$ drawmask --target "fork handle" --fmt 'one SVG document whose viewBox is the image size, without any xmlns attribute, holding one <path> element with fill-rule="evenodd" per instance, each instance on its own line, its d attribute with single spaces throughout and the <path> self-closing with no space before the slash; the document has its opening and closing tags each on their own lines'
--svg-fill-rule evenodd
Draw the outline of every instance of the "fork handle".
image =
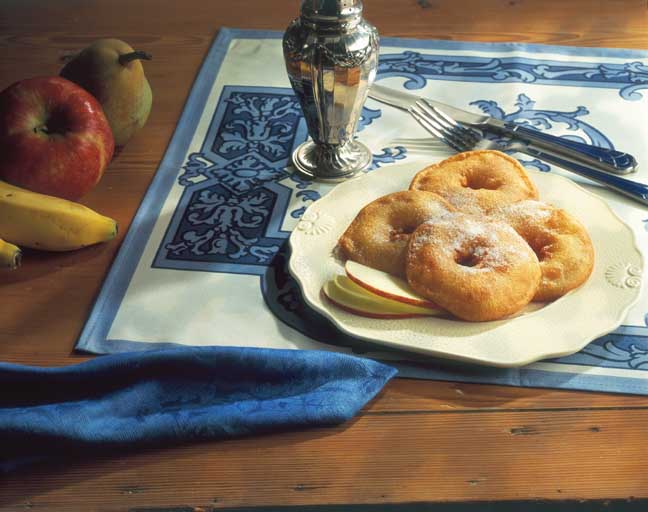
<svg viewBox="0 0 648 512">
<path fill-rule="evenodd" d="M 503 134 L 525 142 L 530 145 L 545 153 L 550 153 L 560 158 L 588 164 L 599 170 L 615 174 L 626 174 L 636 172 L 638 168 L 637 160 L 630 154 L 615 150 L 597 147 L 547 134 L 512 123 L 506 123 L 499 126 L 498 131 Z"/>
<path fill-rule="evenodd" d="M 636 182 L 589 167 L 569 160 L 565 160 L 550 154 L 527 147 L 524 152 L 545 161 L 556 165 L 566 170 L 587 178 L 597 183 L 605 186 L 632 199 L 641 203 L 645 206 L 648 206 L 648 186 L 642 183 Z"/>
</svg>

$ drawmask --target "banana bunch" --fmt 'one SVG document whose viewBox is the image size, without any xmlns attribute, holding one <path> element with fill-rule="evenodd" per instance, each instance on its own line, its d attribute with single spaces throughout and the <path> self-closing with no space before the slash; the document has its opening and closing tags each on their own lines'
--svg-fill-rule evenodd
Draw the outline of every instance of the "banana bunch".
<svg viewBox="0 0 648 512">
<path fill-rule="evenodd" d="M 0 237 L 0 268 L 16 268 L 20 262 L 20 249 L 15 245 L 49 251 L 66 251 L 73 250 L 109 240 L 117 235 L 117 222 L 78 203 L 29 191 L 0 181 Z"/>
</svg>

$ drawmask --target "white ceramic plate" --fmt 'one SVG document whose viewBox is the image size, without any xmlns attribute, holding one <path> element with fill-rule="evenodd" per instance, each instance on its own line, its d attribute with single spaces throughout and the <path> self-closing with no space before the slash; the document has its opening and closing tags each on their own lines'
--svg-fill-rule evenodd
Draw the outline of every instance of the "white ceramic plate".
<svg viewBox="0 0 648 512">
<path fill-rule="evenodd" d="M 305 299 L 309 305 L 333 321 L 340 330 L 353 336 L 397 348 L 429 355 L 502 367 L 520 366 L 542 359 L 567 355 L 578 351 L 591 341 L 613 330 L 621 324 L 628 310 L 639 297 L 643 262 L 632 232 L 612 211 L 604 201 L 564 177 L 536 172 L 529 172 L 539 190 L 541 200 L 565 209 L 581 220 L 588 230 L 596 250 L 596 261 L 592 276 L 583 286 L 544 307 L 511 319 L 491 322 L 473 323 L 453 319 L 429 318 L 382 320 L 353 315 L 333 306 L 320 294 L 323 283 L 344 271 L 341 262 L 332 255 L 338 238 L 363 206 L 381 196 L 395 191 L 407 189 L 413 175 L 422 167 L 420 162 L 382 168 L 356 179 L 339 185 L 321 199 L 311 205 L 290 237 L 291 248 L 290 271 L 300 284 Z"/>
</svg>

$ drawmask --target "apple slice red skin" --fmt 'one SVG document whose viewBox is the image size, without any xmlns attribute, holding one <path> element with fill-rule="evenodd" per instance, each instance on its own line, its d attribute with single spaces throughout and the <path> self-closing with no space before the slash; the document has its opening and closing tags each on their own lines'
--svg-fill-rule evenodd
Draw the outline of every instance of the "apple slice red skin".
<svg viewBox="0 0 648 512">
<path fill-rule="evenodd" d="M 114 138 L 110 127 L 100 104 L 91 94 L 76 84 L 61 77 L 37 77 L 16 82 L 0 93 L 0 178 L 17 186 L 41 193 L 72 200 L 80 198 L 97 184 L 114 153 Z"/>
<path fill-rule="evenodd" d="M 434 303 L 421 298 L 420 300 L 399 296 L 374 287 L 358 278 L 350 272 L 345 267 L 346 275 L 355 283 L 372 293 L 392 300 L 416 306 L 425 307 L 431 309 L 444 311 L 443 309 Z"/>
<path fill-rule="evenodd" d="M 429 315 L 415 314 L 376 314 L 354 309 L 347 306 L 342 305 L 331 298 L 322 289 L 321 294 L 325 299 L 335 306 L 349 313 L 359 316 L 367 317 L 376 319 L 391 320 L 421 318 L 429 317 Z"/>
</svg>

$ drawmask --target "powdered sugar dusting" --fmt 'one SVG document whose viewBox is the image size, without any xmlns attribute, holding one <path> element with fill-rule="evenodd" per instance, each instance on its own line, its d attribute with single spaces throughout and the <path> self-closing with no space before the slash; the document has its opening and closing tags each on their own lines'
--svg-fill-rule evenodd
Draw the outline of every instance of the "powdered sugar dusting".
<svg viewBox="0 0 648 512">
<path fill-rule="evenodd" d="M 429 222 L 433 222 L 441 217 L 450 213 L 444 204 L 440 203 L 434 203 L 434 208 L 429 205 L 425 208 L 418 207 L 415 217 L 421 222 L 406 226 L 402 229 L 394 227 L 390 230 L 388 225 L 386 229 L 380 230 L 381 229 L 374 230 L 371 236 L 373 243 L 397 242 L 398 243 L 407 242 L 414 231 L 421 223 Z"/>
<path fill-rule="evenodd" d="M 469 272 L 481 272 L 508 267 L 521 258 L 528 257 L 529 253 L 526 244 L 521 239 L 519 244 L 512 244 L 501 238 L 518 237 L 512 227 L 507 224 L 492 219 L 484 220 L 460 213 L 450 213 L 426 223 L 436 226 L 434 230 L 421 230 L 416 232 L 410 244 L 410 250 L 418 251 L 427 245 L 431 245 L 437 250 L 444 251 L 447 257 L 455 259 Z M 436 236 L 440 233 L 446 234 L 442 237 Z M 460 260 L 464 260 L 466 264 L 462 264 Z"/>
<path fill-rule="evenodd" d="M 455 208 L 460 211 L 468 213 L 481 213 L 482 211 L 477 201 L 475 194 L 469 193 L 462 193 L 460 192 L 446 196 L 446 200 Z"/>
<path fill-rule="evenodd" d="M 439 203 L 437 209 L 433 212 L 429 212 L 426 216 L 426 218 L 425 222 L 428 222 L 433 221 L 442 217 L 450 213 L 451 213 L 446 207 L 444 204 Z"/>
<path fill-rule="evenodd" d="M 492 213 L 497 216 L 502 216 L 510 222 L 517 223 L 531 220 L 532 221 L 544 222 L 550 218 L 555 209 L 549 204 L 534 200 L 525 200 L 505 206 Z"/>
</svg>

